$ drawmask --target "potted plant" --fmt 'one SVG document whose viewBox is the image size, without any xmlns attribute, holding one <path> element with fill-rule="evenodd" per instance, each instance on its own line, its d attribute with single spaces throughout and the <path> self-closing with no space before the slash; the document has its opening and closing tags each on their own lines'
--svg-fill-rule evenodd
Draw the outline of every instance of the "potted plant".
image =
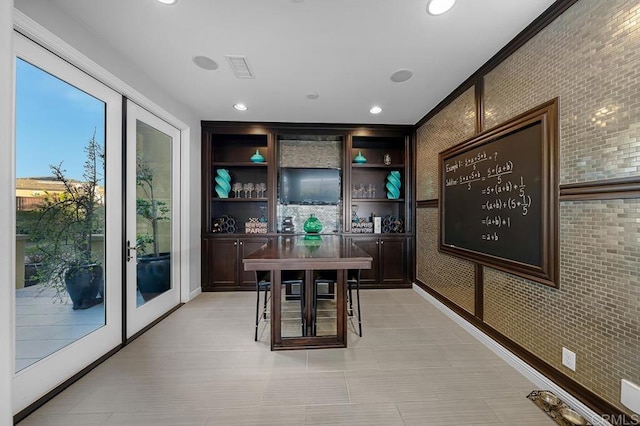
<svg viewBox="0 0 640 426">
<path fill-rule="evenodd" d="M 157 198 L 154 185 L 154 172 L 149 163 L 141 154 L 136 157 L 136 182 L 140 190 L 136 202 L 136 211 L 138 215 L 146 220 L 152 234 L 146 233 L 137 235 L 136 247 L 138 255 L 137 260 L 137 282 L 138 288 L 144 300 L 147 301 L 170 289 L 171 284 L 170 275 L 170 252 L 160 252 L 159 229 L 159 223 L 169 219 L 169 208 L 166 202 Z"/>
<path fill-rule="evenodd" d="M 102 302 L 102 296 L 104 288 L 102 261 L 92 249 L 92 240 L 96 234 L 101 233 L 104 216 L 104 208 L 99 190 L 104 166 L 104 152 L 102 146 L 95 140 L 95 131 L 85 148 L 86 160 L 84 164 L 83 181 L 79 182 L 68 178 L 62 162 L 57 165 L 49 165 L 54 179 L 62 184 L 64 192 L 46 195 L 44 205 L 39 208 L 37 220 L 33 232 L 33 239 L 36 243 L 36 252 L 41 264 L 37 274 L 37 281 L 43 285 L 43 289 L 50 288 L 55 290 L 54 295 L 61 301 L 65 301 L 67 292 L 73 303 L 73 309 L 85 309 Z"/>
</svg>

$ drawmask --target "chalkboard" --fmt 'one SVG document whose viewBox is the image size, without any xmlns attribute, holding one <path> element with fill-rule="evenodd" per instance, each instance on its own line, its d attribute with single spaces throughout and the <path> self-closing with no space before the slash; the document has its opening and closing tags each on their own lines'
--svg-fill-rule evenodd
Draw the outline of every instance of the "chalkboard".
<svg viewBox="0 0 640 426">
<path fill-rule="evenodd" d="M 557 242 L 557 167 L 556 142 L 557 126 L 556 101 L 554 100 L 481 135 L 440 153 L 440 249 L 450 253 L 549 285 L 557 286 L 557 261 L 555 257 Z"/>
</svg>

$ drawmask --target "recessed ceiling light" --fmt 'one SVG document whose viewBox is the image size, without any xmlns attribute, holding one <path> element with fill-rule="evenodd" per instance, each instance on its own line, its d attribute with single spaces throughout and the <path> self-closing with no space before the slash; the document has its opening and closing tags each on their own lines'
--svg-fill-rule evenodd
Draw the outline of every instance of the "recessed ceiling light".
<svg viewBox="0 0 640 426">
<path fill-rule="evenodd" d="M 210 58 L 205 56 L 194 56 L 192 59 L 195 64 L 199 67 L 206 70 L 214 70 L 218 69 L 219 65 L 214 61 Z"/>
<path fill-rule="evenodd" d="M 413 72 L 410 70 L 406 69 L 402 69 L 393 73 L 390 78 L 392 82 L 403 82 L 408 80 L 413 76 Z"/>
<path fill-rule="evenodd" d="M 166 5 L 172 5 L 178 2 L 176 1 L 178 0 L 158 0 L 158 2 L 159 2 Z"/>
<path fill-rule="evenodd" d="M 239 111 L 246 111 L 248 108 L 245 104 L 241 103 L 237 103 L 233 105 L 233 108 Z"/>
<path fill-rule="evenodd" d="M 377 114 L 381 113 L 383 109 L 379 106 L 372 106 L 369 112 L 372 114 Z"/>
<path fill-rule="evenodd" d="M 440 15 L 446 12 L 452 8 L 455 4 L 455 0 L 429 0 L 427 4 L 427 12 L 432 15 Z"/>
<path fill-rule="evenodd" d="M 305 95 L 307 99 L 311 100 L 315 100 L 319 98 L 319 94 L 316 92 L 310 92 Z"/>
</svg>

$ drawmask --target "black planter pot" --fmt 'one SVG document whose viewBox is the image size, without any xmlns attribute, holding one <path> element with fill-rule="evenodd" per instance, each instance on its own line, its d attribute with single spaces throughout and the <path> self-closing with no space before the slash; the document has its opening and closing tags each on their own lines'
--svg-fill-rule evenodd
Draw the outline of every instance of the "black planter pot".
<svg viewBox="0 0 640 426">
<path fill-rule="evenodd" d="M 170 257 L 170 253 L 162 253 L 158 256 L 151 255 L 141 256 L 137 258 L 137 282 L 138 288 L 144 300 L 147 301 L 170 289 L 171 282 L 170 265 L 171 261 Z"/>
<path fill-rule="evenodd" d="M 104 290 L 104 282 L 102 266 L 94 264 L 76 267 L 68 270 L 65 276 L 65 282 L 67 291 L 73 303 L 73 309 L 87 309 L 103 301 L 102 295 Z"/>
</svg>

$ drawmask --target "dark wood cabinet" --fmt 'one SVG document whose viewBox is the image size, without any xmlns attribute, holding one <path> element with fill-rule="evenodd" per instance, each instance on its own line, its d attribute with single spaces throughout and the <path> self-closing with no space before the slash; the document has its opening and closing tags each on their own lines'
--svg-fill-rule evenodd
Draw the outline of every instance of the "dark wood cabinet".
<svg viewBox="0 0 640 426">
<path fill-rule="evenodd" d="M 406 238 L 381 238 L 379 246 L 379 281 L 385 284 L 401 284 L 407 282 L 408 251 L 407 250 L 408 242 Z"/>
<path fill-rule="evenodd" d="M 374 236 L 358 237 L 351 237 L 352 241 L 359 247 L 372 256 L 373 260 L 371 270 L 361 270 L 361 284 L 364 288 L 387 287 L 407 286 L 409 277 L 408 271 L 409 265 L 408 246 L 409 238 L 405 236 L 391 236 L 383 237 L 378 234 Z"/>
<path fill-rule="evenodd" d="M 269 241 L 270 237 L 252 237 L 236 238 L 216 237 L 207 238 L 203 248 L 203 291 L 255 290 L 255 276 L 253 272 L 244 271 L 242 260 L 245 256 L 256 250 Z"/>
<path fill-rule="evenodd" d="M 413 266 L 412 254 L 414 178 L 413 165 L 413 128 L 409 126 L 275 123 L 254 123 L 202 121 L 202 291 L 254 290 L 254 273 L 244 271 L 241 259 L 278 235 L 279 227 L 285 216 L 291 216 L 291 205 L 279 201 L 279 178 L 282 167 L 330 167 L 341 171 L 341 195 L 336 214 L 327 215 L 326 232 L 338 233 L 354 241 L 374 258 L 372 270 L 362 271 L 361 280 L 364 287 L 403 287 L 411 285 Z M 359 218 L 368 218 L 374 214 L 386 221 L 377 234 L 364 233 L 353 224 L 354 210 Z M 389 176 L 392 172 L 400 188 L 396 192 L 388 189 Z M 308 213 L 310 206 L 301 205 L 297 219 Z M 254 190 L 234 190 L 238 185 L 253 184 Z M 264 228 L 257 230 L 251 221 L 259 221 Z M 257 191 L 256 184 L 264 184 L 267 190 Z M 225 174 L 229 176 L 227 183 L 219 181 Z M 286 141 L 288 152 L 281 148 L 282 141 Z M 354 161 L 361 154 L 367 161 Z M 302 227 L 299 223 L 295 229 L 302 233 Z M 229 192 L 217 187 L 232 187 Z M 330 154 L 335 161 L 327 163 Z M 256 162 L 257 152 L 263 157 Z M 314 161 L 309 162 L 309 154 Z"/>
</svg>

